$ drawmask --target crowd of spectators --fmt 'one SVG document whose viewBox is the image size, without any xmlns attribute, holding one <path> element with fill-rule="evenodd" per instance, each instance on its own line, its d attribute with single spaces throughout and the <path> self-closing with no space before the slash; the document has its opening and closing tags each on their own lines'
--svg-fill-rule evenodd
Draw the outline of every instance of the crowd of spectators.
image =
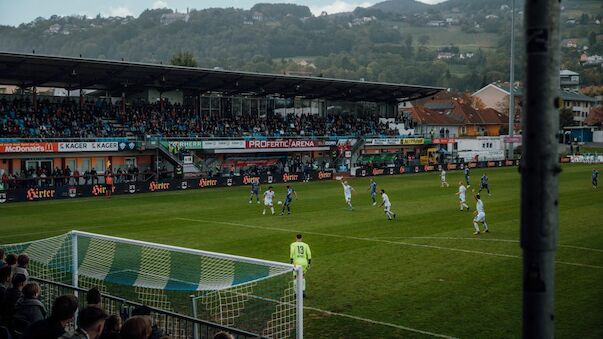
<svg viewBox="0 0 603 339">
<path fill-rule="evenodd" d="M 33 108 L 31 101 L 20 100 L 16 98 L 12 101 L 4 98 L 0 101 L 0 137 L 49 138 L 83 138 L 106 137 L 113 135 L 112 126 L 104 121 L 110 119 L 112 112 L 112 106 L 101 100 L 97 101 L 85 101 L 80 109 L 79 102 L 71 100 L 63 100 L 59 102 L 53 102 L 46 100 L 38 101 L 37 110 Z"/>
<path fill-rule="evenodd" d="M 144 306 L 135 307 L 129 314 L 110 315 L 103 308 L 102 294 L 95 286 L 86 292 L 86 306 L 81 308 L 79 299 L 74 294 L 68 294 L 57 297 L 53 302 L 49 314 L 44 304 L 40 300 L 40 296 L 43 292 L 41 287 L 36 281 L 30 280 L 28 270 L 29 256 L 23 253 L 18 256 L 14 254 L 5 255 L 5 251 L 0 248 L 0 339 L 169 339 L 170 335 L 165 335 L 151 316 L 151 308 Z M 231 335 L 221 331 L 213 338 L 226 339 L 234 339 Z M 77 313 L 77 326 L 72 326 Z"/>
<path fill-rule="evenodd" d="M 53 171 L 42 167 L 23 169 L 20 171 L 4 171 L 0 176 L 0 190 L 7 190 L 20 187 L 23 188 L 35 187 L 42 188 L 51 187 L 89 185 L 104 184 L 107 171 L 99 174 L 95 168 L 80 173 L 77 169 L 71 170 L 67 165 L 64 169 L 56 167 Z M 115 183 L 125 183 L 139 181 L 148 181 L 155 177 L 156 173 L 147 168 L 142 172 L 135 166 L 131 166 L 127 168 L 113 168 L 112 173 Z M 169 174 L 166 168 L 162 167 L 159 174 L 162 179 Z"/>
<path fill-rule="evenodd" d="M 234 116 L 211 116 L 198 114 L 191 106 L 163 102 L 165 104 L 140 102 L 127 104 L 124 111 L 120 102 L 114 103 L 103 99 L 82 101 L 81 108 L 79 100 L 68 99 L 38 100 L 35 110 L 30 99 L 21 100 L 15 96 L 11 101 L 5 97 L 0 100 L 0 137 L 41 138 L 83 138 L 141 136 L 150 135 L 169 137 L 262 137 L 313 136 L 397 135 L 398 131 L 381 122 L 377 116 L 369 113 L 358 116 L 347 114 L 328 114 L 325 118 L 315 114 L 291 114 L 285 115 L 270 113 L 261 115 L 246 113 Z"/>
</svg>

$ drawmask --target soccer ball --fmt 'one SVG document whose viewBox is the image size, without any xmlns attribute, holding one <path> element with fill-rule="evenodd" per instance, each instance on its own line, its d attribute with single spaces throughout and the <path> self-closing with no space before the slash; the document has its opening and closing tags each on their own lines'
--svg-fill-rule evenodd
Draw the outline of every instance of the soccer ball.
<svg viewBox="0 0 603 339">
<path fill-rule="evenodd" d="M 282 204 L 282 201 L 278 201 L 277 204 L 280 205 Z"/>
</svg>

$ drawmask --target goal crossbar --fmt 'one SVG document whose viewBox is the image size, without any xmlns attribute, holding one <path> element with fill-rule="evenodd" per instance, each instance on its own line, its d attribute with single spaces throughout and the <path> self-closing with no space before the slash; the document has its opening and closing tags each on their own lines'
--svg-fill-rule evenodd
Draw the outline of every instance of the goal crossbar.
<svg viewBox="0 0 603 339">
<path fill-rule="evenodd" d="M 103 240 L 111 241 L 138 246 L 160 249 L 175 252 L 187 254 L 211 257 L 219 259 L 225 259 L 252 264 L 279 267 L 287 270 L 294 271 L 295 269 L 294 265 L 290 264 L 267 260 L 214 252 L 202 250 L 187 248 L 171 245 L 162 244 L 118 237 L 98 234 L 74 230 L 69 233 L 73 236 L 81 236 Z"/>
</svg>

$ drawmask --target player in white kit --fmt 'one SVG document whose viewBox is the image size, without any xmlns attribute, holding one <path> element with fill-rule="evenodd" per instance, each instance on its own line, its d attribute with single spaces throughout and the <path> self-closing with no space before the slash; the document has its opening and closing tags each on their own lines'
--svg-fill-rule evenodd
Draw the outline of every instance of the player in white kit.
<svg viewBox="0 0 603 339">
<path fill-rule="evenodd" d="M 466 203 L 466 188 L 463 184 L 461 180 L 459 183 L 459 189 L 457 193 L 455 194 L 459 196 L 459 200 L 460 208 L 461 212 L 464 208 L 466 208 L 468 212 L 469 208 L 469 207 Z"/>
<path fill-rule="evenodd" d="M 343 181 L 342 184 L 344 190 L 344 194 L 345 200 L 350 210 L 353 210 L 353 207 L 351 202 L 352 196 L 352 191 L 354 191 L 353 187 L 349 185 L 347 181 Z"/>
<path fill-rule="evenodd" d="M 388 220 L 390 221 L 397 216 L 395 213 L 391 211 L 391 203 L 387 194 L 386 194 L 384 189 L 381 189 L 382 202 L 380 206 L 384 207 L 384 211 Z"/>
<path fill-rule="evenodd" d="M 449 187 L 449 185 L 446 180 L 446 172 L 443 168 L 440 174 L 441 182 L 441 187 Z"/>
<path fill-rule="evenodd" d="M 263 213 L 261 214 L 265 215 L 267 207 L 270 207 L 270 209 L 273 216 L 275 213 L 273 204 L 273 200 L 275 193 L 273 190 L 272 186 L 270 186 L 267 191 L 264 192 L 264 206 Z"/>
<path fill-rule="evenodd" d="M 474 194 L 474 197 L 476 201 L 476 210 L 474 213 L 475 216 L 473 221 L 473 225 L 475 230 L 474 235 L 479 235 L 480 233 L 480 229 L 478 223 L 482 223 L 484 227 L 484 233 L 488 233 L 489 229 L 485 219 L 486 214 L 485 216 L 484 206 L 483 202 L 482 202 L 479 194 Z"/>
</svg>

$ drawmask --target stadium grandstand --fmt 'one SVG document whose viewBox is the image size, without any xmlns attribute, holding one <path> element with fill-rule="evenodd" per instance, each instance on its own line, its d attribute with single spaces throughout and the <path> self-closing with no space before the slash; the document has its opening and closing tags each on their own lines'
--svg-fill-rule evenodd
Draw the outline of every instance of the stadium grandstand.
<svg viewBox="0 0 603 339">
<path fill-rule="evenodd" d="M 330 177 L 334 171 L 350 171 L 354 164 L 359 163 L 357 155 L 364 152 L 364 138 L 398 137 L 413 134 L 411 116 L 399 112 L 399 103 L 429 97 L 439 92 L 442 88 L 321 78 L 264 74 L 150 64 L 2 52 L 0 56 L 0 83 L 13 92 L 0 94 L 0 148 L 3 201 L 30 200 L 103 194 L 106 175 L 110 173 L 115 177 L 116 193 L 162 190 L 166 185 L 133 185 L 180 178 L 216 178 L 209 181 L 195 180 L 186 187 L 246 183 L 245 175 L 262 175 L 281 178 L 308 180 L 312 177 Z"/>
</svg>

